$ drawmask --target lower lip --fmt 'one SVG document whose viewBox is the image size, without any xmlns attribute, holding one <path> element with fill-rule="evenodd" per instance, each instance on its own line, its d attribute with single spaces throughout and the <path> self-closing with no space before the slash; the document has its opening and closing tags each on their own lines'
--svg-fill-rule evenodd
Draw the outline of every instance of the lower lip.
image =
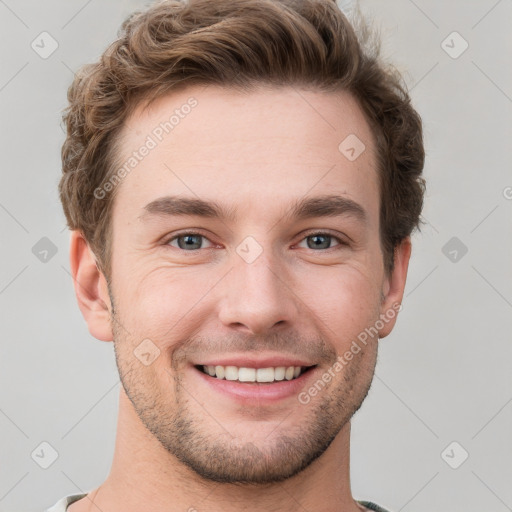
<svg viewBox="0 0 512 512">
<path fill-rule="evenodd" d="M 317 367 L 310 369 L 296 378 L 291 380 L 275 381 L 272 383 L 242 383 L 238 381 L 233 381 L 212 377 L 193 367 L 193 371 L 213 390 L 243 402 L 247 401 L 268 402 L 268 403 L 275 402 L 292 397 L 296 397 L 315 373 Z"/>
</svg>

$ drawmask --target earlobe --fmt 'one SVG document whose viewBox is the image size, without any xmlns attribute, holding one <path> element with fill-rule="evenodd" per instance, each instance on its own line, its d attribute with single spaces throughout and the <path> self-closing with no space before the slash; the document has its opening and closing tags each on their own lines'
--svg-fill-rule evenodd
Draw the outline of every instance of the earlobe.
<svg viewBox="0 0 512 512">
<path fill-rule="evenodd" d="M 379 331 L 379 338 L 384 338 L 391 332 L 395 324 L 398 313 L 401 307 L 406 281 L 409 262 L 412 248 L 410 237 L 406 237 L 395 249 L 394 254 L 394 267 L 392 272 L 385 280 L 383 288 L 384 299 L 381 306 L 381 319 L 383 326 Z"/>
<path fill-rule="evenodd" d="M 101 341 L 113 341 L 113 336 L 111 326 L 111 305 L 106 280 L 103 274 L 98 268 L 95 258 L 82 233 L 78 230 L 73 230 L 71 234 L 70 249 L 70 258 L 71 272 L 78 304 L 92 336 Z"/>
</svg>

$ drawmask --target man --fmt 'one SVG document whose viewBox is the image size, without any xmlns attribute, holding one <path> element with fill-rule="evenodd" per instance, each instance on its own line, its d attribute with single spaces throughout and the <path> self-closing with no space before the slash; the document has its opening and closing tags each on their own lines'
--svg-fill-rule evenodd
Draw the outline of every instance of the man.
<svg viewBox="0 0 512 512">
<path fill-rule="evenodd" d="M 114 460 L 107 480 L 90 492 L 62 498 L 51 510 L 120 512 L 151 511 L 338 511 L 385 510 L 376 504 L 351 497 L 349 470 L 350 420 L 366 397 L 373 378 L 379 339 L 391 333 L 401 304 L 411 249 L 410 234 L 419 222 L 424 190 L 422 171 L 424 159 L 421 122 L 399 80 L 381 65 L 376 54 L 364 53 L 352 27 L 332 0 L 191 0 L 187 2 L 163 1 L 131 17 L 98 63 L 81 69 L 70 89 L 60 194 L 71 232 L 70 259 L 78 303 L 92 336 L 113 343 L 122 386 Z"/>
</svg>

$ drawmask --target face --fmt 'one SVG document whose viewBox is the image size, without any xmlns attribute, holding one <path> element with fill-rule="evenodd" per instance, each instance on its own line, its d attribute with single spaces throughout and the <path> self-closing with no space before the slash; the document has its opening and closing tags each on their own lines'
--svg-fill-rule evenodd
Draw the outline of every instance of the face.
<svg viewBox="0 0 512 512">
<path fill-rule="evenodd" d="M 328 94 L 287 88 L 258 90 L 246 94 L 211 86 L 190 88 L 160 99 L 147 109 L 138 108 L 124 126 L 121 160 L 129 163 L 117 188 L 113 211 L 112 266 L 110 294 L 114 318 L 112 325 L 117 363 L 123 387 L 141 421 L 167 451 L 203 478 L 224 482 L 270 483 L 296 475 L 323 454 L 363 401 L 373 380 L 378 338 L 372 333 L 362 344 L 361 333 L 375 325 L 390 306 L 390 279 L 385 274 L 379 236 L 379 191 L 372 134 L 354 99 L 346 93 Z"/>
</svg>

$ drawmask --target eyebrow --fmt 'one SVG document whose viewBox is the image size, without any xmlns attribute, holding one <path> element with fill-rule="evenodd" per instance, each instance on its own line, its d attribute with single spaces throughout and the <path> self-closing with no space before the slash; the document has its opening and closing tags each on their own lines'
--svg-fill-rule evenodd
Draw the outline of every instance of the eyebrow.
<svg viewBox="0 0 512 512">
<path fill-rule="evenodd" d="M 164 196 L 149 203 L 144 207 L 139 219 L 144 220 L 152 217 L 183 216 L 198 216 L 208 218 L 217 218 L 232 221 L 236 221 L 237 207 L 226 209 L 214 201 L 206 201 L 201 199 L 178 196 Z M 295 200 L 284 216 L 284 218 L 301 220 L 318 217 L 352 216 L 363 224 L 367 223 L 368 217 L 364 208 L 353 200 L 346 197 L 335 195 L 320 195 L 322 196 L 307 197 Z"/>
<path fill-rule="evenodd" d="M 308 197 L 295 201 L 290 212 L 285 216 L 295 218 L 299 220 L 317 217 L 328 217 L 351 216 L 362 223 L 366 225 L 368 218 L 366 211 L 360 204 L 353 200 L 346 197 L 335 195 L 321 195 L 323 196 Z"/>
<path fill-rule="evenodd" d="M 206 201 L 201 199 L 176 196 L 166 196 L 157 199 L 149 203 L 144 207 L 144 210 L 138 219 L 145 220 L 150 217 L 157 216 L 199 216 L 209 218 L 219 218 L 234 221 L 236 218 L 236 208 L 228 209 L 222 207 L 214 201 Z"/>
</svg>

